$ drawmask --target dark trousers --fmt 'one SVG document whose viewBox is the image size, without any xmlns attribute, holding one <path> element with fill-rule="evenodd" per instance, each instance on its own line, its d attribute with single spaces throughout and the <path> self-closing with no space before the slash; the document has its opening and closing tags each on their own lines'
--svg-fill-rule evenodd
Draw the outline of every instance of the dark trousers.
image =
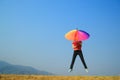
<svg viewBox="0 0 120 80">
<path fill-rule="evenodd" d="M 72 62 L 71 61 L 70 69 L 73 69 L 73 66 L 77 55 L 79 55 L 80 58 L 83 64 L 85 69 L 87 69 L 87 68 L 83 55 L 81 50 L 75 50 L 73 55 Z"/>
</svg>

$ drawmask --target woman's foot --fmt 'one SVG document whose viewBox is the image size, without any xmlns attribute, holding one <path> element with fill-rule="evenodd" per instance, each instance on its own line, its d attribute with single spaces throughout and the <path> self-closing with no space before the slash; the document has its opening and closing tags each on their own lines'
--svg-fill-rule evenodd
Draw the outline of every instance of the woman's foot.
<svg viewBox="0 0 120 80">
<path fill-rule="evenodd" d="M 88 69 L 85 69 L 86 72 L 88 72 Z"/>
<path fill-rule="evenodd" d="M 73 69 L 69 69 L 68 72 L 71 72 L 72 70 Z"/>
</svg>

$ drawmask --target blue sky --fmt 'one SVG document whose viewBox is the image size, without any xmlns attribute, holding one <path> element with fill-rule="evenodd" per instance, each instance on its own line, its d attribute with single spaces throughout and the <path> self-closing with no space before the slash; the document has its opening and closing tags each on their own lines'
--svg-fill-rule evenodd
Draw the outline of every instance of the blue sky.
<svg viewBox="0 0 120 80">
<path fill-rule="evenodd" d="M 40 70 L 44 70 L 50 72 L 61 75 L 116 75 L 120 74 L 120 62 L 119 64 L 120 58 L 119 59 L 120 53 L 120 43 L 119 45 L 120 38 L 119 33 L 120 35 L 120 1 L 118 0 L 1 0 L 0 3 L 0 56 L 0 60 L 6 61 L 15 64 L 35 67 L 36 68 Z M 65 33 L 66 33 L 71 30 L 77 28 L 87 31 L 90 35 L 89 39 L 83 42 L 83 46 L 82 48 L 84 57 L 87 64 L 88 65 L 89 73 L 86 73 L 80 60 L 78 56 L 77 58 L 74 67 L 74 68 L 73 72 L 69 73 L 67 72 L 69 68 L 72 58 L 73 51 L 71 45 L 71 41 L 66 40 L 64 37 Z"/>
</svg>

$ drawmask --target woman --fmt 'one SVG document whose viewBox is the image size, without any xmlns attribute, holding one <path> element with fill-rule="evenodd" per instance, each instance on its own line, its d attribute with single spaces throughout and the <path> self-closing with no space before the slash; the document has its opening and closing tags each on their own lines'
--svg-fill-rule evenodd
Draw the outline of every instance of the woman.
<svg viewBox="0 0 120 80">
<path fill-rule="evenodd" d="M 74 63 L 77 55 L 79 55 L 79 57 L 80 57 L 86 71 L 87 72 L 88 72 L 86 64 L 83 56 L 81 48 L 82 46 L 82 41 L 73 41 L 72 43 L 72 47 L 74 50 L 74 52 L 72 60 L 69 71 L 67 72 L 71 72 L 73 68 Z"/>
</svg>

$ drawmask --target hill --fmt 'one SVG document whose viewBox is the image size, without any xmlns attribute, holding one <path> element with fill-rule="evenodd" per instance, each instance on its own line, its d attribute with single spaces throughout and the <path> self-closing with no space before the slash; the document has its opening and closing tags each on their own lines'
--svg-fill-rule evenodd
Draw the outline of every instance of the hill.
<svg viewBox="0 0 120 80">
<path fill-rule="evenodd" d="M 29 66 L 28 66 L 14 65 L 6 62 L 4 61 L 0 61 L 0 74 L 34 74 L 47 75 L 51 75 L 53 74 L 46 71 L 41 71 Z"/>
</svg>

